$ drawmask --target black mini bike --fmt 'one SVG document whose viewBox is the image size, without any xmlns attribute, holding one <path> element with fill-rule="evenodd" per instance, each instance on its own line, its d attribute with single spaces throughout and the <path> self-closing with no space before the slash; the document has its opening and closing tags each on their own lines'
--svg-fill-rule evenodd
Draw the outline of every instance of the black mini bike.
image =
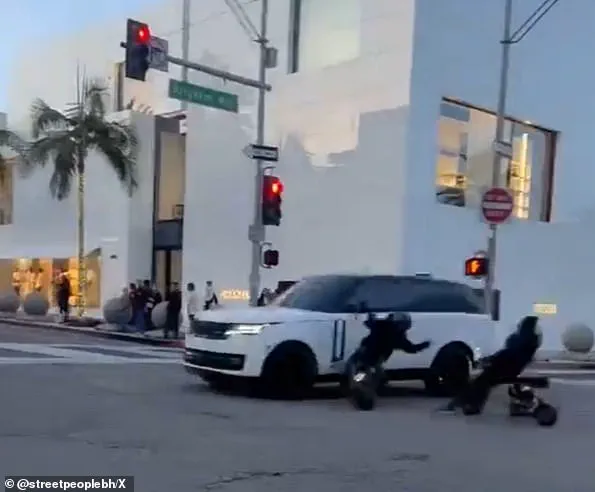
<svg viewBox="0 0 595 492">
<path fill-rule="evenodd" d="M 508 394 L 510 399 L 509 404 L 509 415 L 512 417 L 533 417 L 540 426 L 553 426 L 557 422 L 558 412 L 554 406 L 546 402 L 541 398 L 537 396 L 534 390 L 530 385 L 516 383 L 508 387 Z"/>
<path fill-rule="evenodd" d="M 406 333 L 411 327 L 411 317 L 405 313 L 393 313 L 382 319 L 377 319 L 371 314 L 365 324 L 370 330 L 369 335 L 363 338 L 358 348 L 347 361 L 344 381 L 347 397 L 354 407 L 360 410 L 368 411 L 375 409 L 378 391 L 387 381 L 383 366 L 395 350 L 403 350 L 409 353 L 416 353 L 428 347 L 430 343 L 413 344 L 406 338 Z"/>
<path fill-rule="evenodd" d="M 379 361 L 375 364 L 371 364 L 367 362 L 368 359 L 365 348 L 360 346 L 356 352 L 351 356 L 347 362 L 346 369 L 346 390 L 348 399 L 357 410 L 369 411 L 375 408 L 379 388 L 384 380 L 384 372 L 382 368 L 383 361 Z"/>
</svg>

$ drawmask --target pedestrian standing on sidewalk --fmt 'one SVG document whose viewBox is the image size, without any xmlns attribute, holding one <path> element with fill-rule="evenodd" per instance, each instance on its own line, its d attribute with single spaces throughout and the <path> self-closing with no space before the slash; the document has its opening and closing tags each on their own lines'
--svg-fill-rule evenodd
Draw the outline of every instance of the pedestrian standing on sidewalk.
<svg viewBox="0 0 595 492">
<path fill-rule="evenodd" d="M 194 282 L 187 283 L 186 301 L 187 315 L 190 322 L 192 322 L 199 310 L 199 299 Z"/>
<path fill-rule="evenodd" d="M 57 281 L 56 296 L 56 300 L 59 308 L 59 312 L 62 322 L 67 322 L 69 318 L 69 309 L 70 305 L 69 303 L 71 295 L 71 288 L 70 281 L 66 272 L 62 271 L 58 277 Z"/>
<path fill-rule="evenodd" d="M 145 319 L 146 315 L 147 301 L 146 294 L 142 288 L 142 286 L 138 286 L 135 284 L 131 284 L 130 288 L 131 301 L 133 312 L 133 323 L 136 331 L 144 335 L 146 331 L 146 324 Z"/>
<path fill-rule="evenodd" d="M 149 280 L 144 280 L 142 289 L 146 300 L 145 319 L 145 327 L 146 331 L 150 331 L 154 329 L 152 321 L 152 312 L 156 304 L 155 296 Z"/>
<path fill-rule="evenodd" d="M 164 329 L 164 338 L 168 338 L 170 332 L 173 334 L 173 338 L 178 338 L 179 334 L 179 321 L 182 305 L 182 295 L 178 283 L 175 281 L 172 285 L 166 298 L 168 302 L 166 310 L 166 321 Z"/>
<path fill-rule="evenodd" d="M 210 280 L 205 283 L 205 292 L 204 303 L 203 310 L 209 310 L 214 308 L 219 305 L 218 301 L 213 284 L 214 283 Z"/>
</svg>

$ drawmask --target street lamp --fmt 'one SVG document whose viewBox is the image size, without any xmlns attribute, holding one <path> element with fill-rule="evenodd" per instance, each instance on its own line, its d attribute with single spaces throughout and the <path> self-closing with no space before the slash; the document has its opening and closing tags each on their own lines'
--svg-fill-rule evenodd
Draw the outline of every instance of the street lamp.
<svg viewBox="0 0 595 492">
<path fill-rule="evenodd" d="M 502 47 L 497 112 L 496 130 L 495 135 L 493 161 L 491 187 L 499 187 L 503 160 L 509 161 L 511 157 L 498 152 L 504 137 L 504 128 L 506 117 L 506 107 L 509 77 L 509 62 L 511 45 L 519 43 L 560 0 L 544 0 L 540 5 L 521 25 L 518 29 L 511 34 L 512 26 L 512 0 L 505 0 L 503 36 L 501 42 Z M 488 260 L 488 270 L 485 280 L 485 296 L 486 310 L 493 318 L 493 295 L 496 266 L 497 224 L 490 224 L 489 229 L 487 254 Z"/>
</svg>

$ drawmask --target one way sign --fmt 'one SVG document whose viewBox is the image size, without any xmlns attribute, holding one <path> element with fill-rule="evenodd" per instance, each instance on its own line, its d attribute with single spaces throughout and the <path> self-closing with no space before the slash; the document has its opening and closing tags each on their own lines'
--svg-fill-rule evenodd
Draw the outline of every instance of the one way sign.
<svg viewBox="0 0 595 492">
<path fill-rule="evenodd" d="M 277 162 L 279 159 L 279 148 L 277 147 L 261 145 L 251 144 L 246 146 L 243 150 L 244 154 L 248 157 L 255 160 L 259 160 L 271 162 Z"/>
</svg>

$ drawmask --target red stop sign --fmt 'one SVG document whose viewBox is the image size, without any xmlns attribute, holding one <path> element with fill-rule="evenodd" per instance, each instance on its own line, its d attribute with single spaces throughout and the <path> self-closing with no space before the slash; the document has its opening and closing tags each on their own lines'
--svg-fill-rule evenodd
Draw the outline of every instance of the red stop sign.
<svg viewBox="0 0 595 492">
<path fill-rule="evenodd" d="M 485 191 L 482 197 L 481 204 L 481 210 L 483 218 L 488 224 L 501 224 L 507 221 L 511 216 L 513 211 L 514 201 L 513 196 L 509 190 L 505 188 L 493 187 Z"/>
</svg>

